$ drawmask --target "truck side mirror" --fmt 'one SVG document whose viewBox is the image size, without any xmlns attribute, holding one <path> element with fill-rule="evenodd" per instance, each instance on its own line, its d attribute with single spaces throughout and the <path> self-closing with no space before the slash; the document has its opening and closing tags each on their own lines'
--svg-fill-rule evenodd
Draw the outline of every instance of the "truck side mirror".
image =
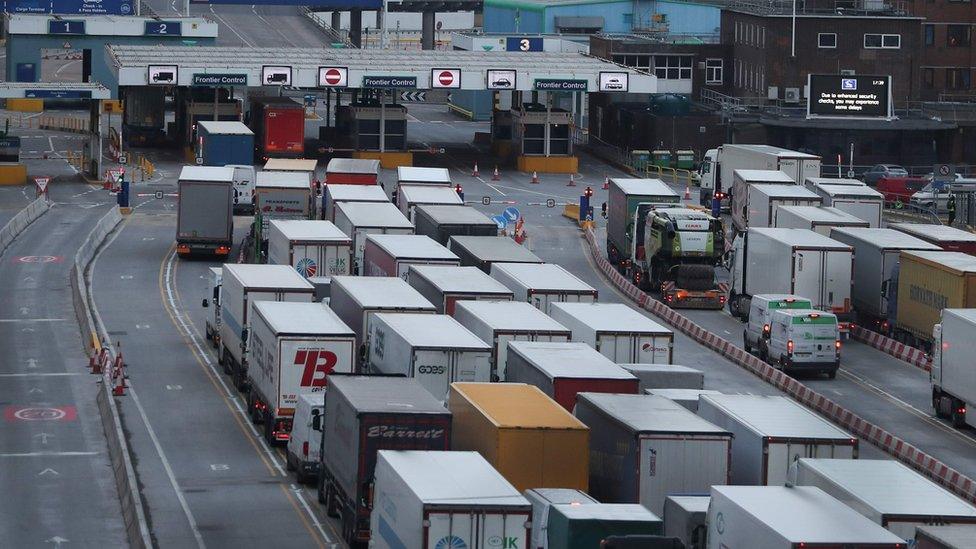
<svg viewBox="0 0 976 549">
<path fill-rule="evenodd" d="M 322 431 L 321 418 L 321 414 L 314 410 L 312 418 L 311 423 L 313 431 Z"/>
<path fill-rule="evenodd" d="M 241 337 L 242 343 L 246 343 L 248 339 L 249 331 L 247 328 L 243 328 L 241 332 Z"/>
<path fill-rule="evenodd" d="M 669 239 L 673 239 L 676 235 L 676 231 L 673 223 L 672 222 L 668 222 L 666 226 L 666 231 Z"/>
<path fill-rule="evenodd" d="M 209 306 L 209 304 L 208 299 L 204 298 L 202 301 L 201 306 L 204 308 L 208 308 Z"/>
<path fill-rule="evenodd" d="M 220 288 L 218 287 L 214 287 L 213 289 L 212 296 L 214 303 L 217 304 L 219 300 L 219 294 Z"/>
<path fill-rule="evenodd" d="M 888 294 L 890 282 L 890 280 L 886 280 L 881 283 L 881 296 L 884 298 L 888 298 Z"/>
</svg>

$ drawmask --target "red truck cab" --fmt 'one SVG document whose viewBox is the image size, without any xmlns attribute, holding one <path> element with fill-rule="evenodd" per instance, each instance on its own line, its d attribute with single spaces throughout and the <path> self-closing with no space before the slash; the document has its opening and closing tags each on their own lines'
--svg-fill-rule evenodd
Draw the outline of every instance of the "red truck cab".
<svg viewBox="0 0 976 549">
<path fill-rule="evenodd" d="M 900 201 L 903 204 L 908 205 L 912 195 L 922 189 L 929 182 L 925 177 L 908 176 L 904 177 L 883 177 L 878 179 L 876 190 L 884 195 L 885 204 L 893 204 Z"/>
</svg>

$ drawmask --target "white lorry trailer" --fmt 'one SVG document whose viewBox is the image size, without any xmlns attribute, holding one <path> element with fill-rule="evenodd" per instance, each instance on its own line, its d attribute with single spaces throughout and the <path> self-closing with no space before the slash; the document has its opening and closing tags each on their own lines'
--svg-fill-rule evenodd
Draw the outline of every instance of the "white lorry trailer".
<svg viewBox="0 0 976 549">
<path fill-rule="evenodd" d="M 781 485 L 787 480 L 789 468 L 796 456 L 850 459 L 857 459 L 859 441 L 793 401 L 781 396 L 735 395 L 701 395 L 698 415 L 716 425 L 733 433 L 736 441 L 732 449 L 732 470 L 731 483 L 739 485 Z"/>
<path fill-rule="evenodd" d="M 354 184 L 327 184 L 324 191 L 325 199 L 325 204 L 323 210 L 325 220 L 331 221 L 335 222 L 335 208 L 337 204 L 347 202 L 385 203 L 390 201 L 386 193 L 383 188 L 378 185 Z"/>
<path fill-rule="evenodd" d="M 621 367 L 639 379 L 641 393 L 648 389 L 663 388 L 688 389 L 702 389 L 704 385 L 704 373 L 700 370 L 679 365 L 669 364 L 621 363 Z"/>
<path fill-rule="evenodd" d="M 707 149 L 699 169 L 701 183 L 700 204 L 710 208 L 713 195 L 723 200 L 733 185 L 733 172 L 738 169 L 771 170 L 783 171 L 794 182 L 802 182 L 809 177 L 819 177 L 821 168 L 821 157 L 768 145 L 752 144 L 726 144 L 714 149 Z"/>
<path fill-rule="evenodd" d="M 976 354 L 976 309 L 942 309 L 941 323 L 935 325 L 933 332 L 934 336 L 932 366 L 930 374 L 933 407 L 939 417 L 950 418 L 954 426 L 959 427 L 966 425 L 976 428 L 976 370 L 973 366 L 973 358 Z"/>
<path fill-rule="evenodd" d="M 197 254 L 204 255 L 214 255 L 220 258 L 225 258 L 229 255 L 233 242 L 233 169 L 224 167 L 194 166 L 186 166 L 182 168 L 178 182 L 178 201 L 176 231 L 176 251 L 181 258 Z"/>
<path fill-rule="evenodd" d="M 818 206 L 779 206 L 776 211 L 772 226 L 776 228 L 792 228 L 813 230 L 819 234 L 830 237 L 831 230 L 835 227 L 869 227 L 869 223 L 837 208 Z"/>
<path fill-rule="evenodd" d="M 207 316 L 205 323 L 205 335 L 207 340 L 210 341 L 215 349 L 220 350 L 220 327 L 221 323 L 220 310 L 220 296 L 222 281 L 222 268 L 218 267 L 209 267 L 210 277 L 210 298 L 204 298 L 202 303 L 205 308 L 210 307 L 211 311 Z"/>
<path fill-rule="evenodd" d="M 406 280 L 409 268 L 418 265 L 434 265 L 459 266 L 459 258 L 445 247 L 427 236 L 411 234 L 385 234 L 381 235 L 367 235 L 363 255 L 363 276 L 397 277 Z"/>
<path fill-rule="evenodd" d="M 729 485 L 731 476 L 732 433 L 712 424 L 672 401 L 661 396 L 588 393 L 579 393 L 574 415 L 591 429 L 590 452 L 590 494 L 603 503 L 639 503 L 658 516 L 663 515 L 665 498 L 670 495 L 704 494 L 712 485 Z M 622 474 L 625 470 L 633 474 Z"/>
<path fill-rule="evenodd" d="M 314 202 L 312 198 L 312 190 L 308 174 L 300 172 L 274 171 L 258 171 L 255 177 L 255 213 L 260 214 L 262 222 L 262 230 L 266 229 L 268 221 L 272 219 L 314 219 Z"/>
<path fill-rule="evenodd" d="M 772 227 L 779 208 L 790 206 L 811 206 L 815 207 L 821 205 L 821 198 L 814 193 L 798 185 L 791 184 L 785 185 L 749 185 L 748 190 L 748 225 L 754 227 Z"/>
<path fill-rule="evenodd" d="M 707 549 L 801 549 L 806 547 L 817 548 L 871 549 L 907 549 L 908 545 L 902 539 L 869 520 L 818 488 L 810 486 L 793 487 L 777 486 L 713 486 L 707 517 Z"/>
<path fill-rule="evenodd" d="M 253 303 L 262 301 L 313 302 L 315 288 L 288 265 L 225 264 L 222 269 L 220 312 L 221 322 L 219 335 L 221 349 L 218 354 L 218 362 L 223 366 L 224 372 L 231 375 L 236 387 L 243 391 L 247 389 L 248 349 L 246 343 L 246 331 L 250 330 Z"/>
<path fill-rule="evenodd" d="M 298 220 L 273 220 L 269 223 L 268 238 L 268 262 L 272 264 L 289 265 L 305 278 L 326 276 L 347 275 L 351 273 L 353 248 L 352 239 L 328 221 Z"/>
<path fill-rule="evenodd" d="M 511 301 L 457 301 L 453 317 L 478 337 L 492 346 L 492 381 L 505 381 L 509 341 L 571 341 L 571 333 L 569 329 L 527 303 Z"/>
<path fill-rule="evenodd" d="M 247 410 L 254 424 L 263 424 L 265 439 L 272 444 L 288 442 L 292 428 L 292 420 L 299 397 L 304 394 L 321 393 L 327 385 L 327 375 L 334 373 L 352 373 L 355 356 L 354 333 L 332 311 L 318 304 L 259 301 L 253 304 L 251 326 L 248 339 L 253 368 L 248 368 L 248 381 L 251 388 L 247 396 Z"/>
<path fill-rule="evenodd" d="M 402 166 L 397 168 L 397 184 L 398 188 L 406 185 L 420 185 L 433 186 L 452 187 L 452 182 L 449 170 L 445 168 Z"/>
<path fill-rule="evenodd" d="M 448 248 L 460 258 L 461 265 L 478 267 L 486 273 L 490 273 L 492 264 L 501 262 L 516 263 L 543 263 L 543 261 L 534 254 L 526 247 L 517 243 L 511 238 L 503 236 L 452 236 L 448 242 Z"/>
<path fill-rule="evenodd" d="M 371 522 L 371 547 L 379 549 L 428 548 L 432 549 L 493 548 L 529 549 L 530 527 L 532 520 L 532 505 L 477 452 L 398 451 L 380 450 L 377 454 Z"/>
<path fill-rule="evenodd" d="M 450 316 L 440 314 L 376 313 L 369 317 L 369 344 L 367 352 L 368 373 L 401 376 L 415 378 L 438 400 L 446 400 L 451 382 L 489 382 L 491 375 L 491 346 L 480 339 Z"/>
<path fill-rule="evenodd" d="M 805 229 L 753 228 L 735 239 L 728 255 L 730 275 L 729 308 L 732 314 L 746 321 L 750 308 L 749 301 L 754 294 L 793 294 L 810 299 L 814 308 L 837 314 L 842 332 L 848 333 L 851 319 L 851 298 L 853 250 L 850 246 Z"/>
<path fill-rule="evenodd" d="M 399 185 L 397 192 L 397 206 L 404 215 L 413 222 L 415 218 L 415 210 L 418 205 L 452 205 L 459 206 L 465 204 L 456 190 L 449 186 L 411 185 Z"/>
<path fill-rule="evenodd" d="M 852 304 L 859 324 L 884 334 L 889 333 L 888 318 L 896 306 L 897 282 L 897 274 L 901 251 L 938 251 L 942 249 L 936 245 L 893 229 L 885 228 L 869 228 L 837 227 L 829 233 L 832 239 L 852 247 L 854 251 L 853 266 Z"/>
<path fill-rule="evenodd" d="M 356 333 L 357 348 L 361 351 L 360 359 L 365 359 L 365 348 L 362 347 L 368 338 L 369 328 L 368 320 L 371 315 L 380 312 L 435 313 L 436 309 L 431 303 L 401 279 L 390 277 L 373 277 L 339 276 L 333 278 L 330 290 L 331 294 L 328 306 Z"/>
<path fill-rule="evenodd" d="M 769 226 L 764 224 L 750 225 L 750 219 L 754 208 L 750 205 L 756 191 L 750 191 L 754 187 L 774 185 L 778 187 L 791 186 L 796 187 L 796 193 L 804 198 L 811 199 L 816 195 L 808 190 L 801 191 L 802 187 L 796 184 L 794 180 L 781 171 L 773 170 L 745 169 L 738 169 L 733 172 L 733 186 L 731 194 L 731 214 L 734 230 L 740 233 L 745 231 L 751 226 Z M 770 207 L 768 197 L 764 197 L 766 203 L 760 203 L 755 209 L 765 211 L 765 218 L 770 219 Z M 759 197 L 755 197 L 758 200 L 762 201 Z"/>
<path fill-rule="evenodd" d="M 657 323 L 626 305 L 618 303 L 552 303 L 550 309 L 550 314 L 554 320 L 564 325 L 572 331 L 574 341 L 586 343 L 617 364 L 628 363 L 671 364 L 673 356 L 674 334 L 672 330 Z"/>
<path fill-rule="evenodd" d="M 877 228 L 882 226 L 882 213 L 884 209 L 884 195 L 876 190 L 866 186 L 823 184 L 814 184 L 812 190 L 822 198 L 824 206 L 837 208 L 868 222 L 870 227 Z"/>
<path fill-rule="evenodd" d="M 787 486 L 816 486 L 874 522 L 900 537 L 907 543 L 913 544 L 916 527 L 927 524 L 976 524 L 976 508 L 905 465 L 893 460 L 870 460 L 822 459 L 800 458 L 791 467 Z"/>
<path fill-rule="evenodd" d="M 471 267 L 432 265 L 414 265 L 407 271 L 407 282 L 435 305 L 438 313 L 454 316 L 456 302 L 466 300 L 495 301 L 512 301 L 513 292 L 496 280 L 476 267 Z"/>
<path fill-rule="evenodd" d="M 344 202 L 335 206 L 335 223 L 338 228 L 353 239 L 354 249 L 354 265 L 353 272 L 358 274 L 363 272 L 363 255 L 366 243 L 366 237 L 371 234 L 414 234 L 414 227 L 410 222 L 392 203 L 350 202 Z"/>
<path fill-rule="evenodd" d="M 491 268 L 491 276 L 503 284 L 513 292 L 515 300 L 528 302 L 540 310 L 548 313 L 550 302 L 578 302 L 591 303 L 597 301 L 598 291 L 559 265 L 550 263 L 494 263 Z"/>
<path fill-rule="evenodd" d="M 538 488 L 525 490 L 522 495 L 532 504 L 532 520 L 530 549 L 548 549 L 548 538 L 547 534 L 549 514 L 553 506 L 561 504 L 577 505 L 600 504 L 583 490 L 560 488 Z"/>
</svg>

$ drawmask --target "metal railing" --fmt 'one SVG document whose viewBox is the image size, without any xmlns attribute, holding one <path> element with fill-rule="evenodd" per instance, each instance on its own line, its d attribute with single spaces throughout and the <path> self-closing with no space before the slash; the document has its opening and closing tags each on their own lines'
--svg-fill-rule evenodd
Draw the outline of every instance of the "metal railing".
<svg viewBox="0 0 976 549">
<path fill-rule="evenodd" d="M 817 0 L 813 1 L 797 0 L 730 0 L 725 4 L 730 9 L 763 15 L 789 15 L 795 12 L 798 15 L 805 15 L 840 16 L 851 15 L 885 17 L 902 17 L 911 15 L 910 4 L 907 0 Z"/>
</svg>

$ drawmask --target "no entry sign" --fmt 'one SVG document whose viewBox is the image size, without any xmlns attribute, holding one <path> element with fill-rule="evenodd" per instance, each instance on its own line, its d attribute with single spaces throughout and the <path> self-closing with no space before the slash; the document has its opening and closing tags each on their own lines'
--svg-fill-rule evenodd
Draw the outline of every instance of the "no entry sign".
<svg viewBox="0 0 976 549">
<path fill-rule="evenodd" d="M 461 86 L 461 69 L 432 69 L 431 74 L 431 88 L 450 89 L 459 89 Z"/>
<path fill-rule="evenodd" d="M 321 87 L 333 88 L 340 87 L 346 87 L 348 82 L 348 69 L 344 67 L 320 67 L 319 72 L 318 85 Z"/>
</svg>

